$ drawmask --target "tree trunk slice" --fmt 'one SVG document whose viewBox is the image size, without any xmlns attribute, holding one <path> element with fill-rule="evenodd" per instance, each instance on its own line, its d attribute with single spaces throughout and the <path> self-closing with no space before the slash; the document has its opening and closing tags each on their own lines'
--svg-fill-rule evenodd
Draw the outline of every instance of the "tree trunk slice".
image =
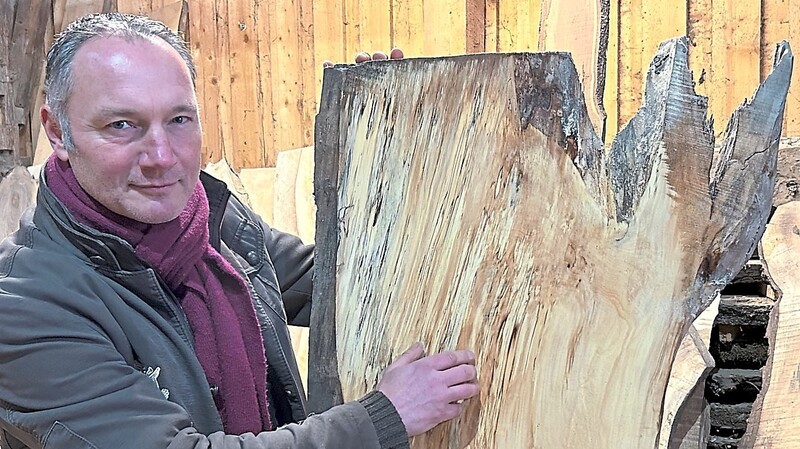
<svg viewBox="0 0 800 449">
<path fill-rule="evenodd" d="M 569 56 L 563 53 L 474 55 L 450 58 L 389 61 L 327 69 L 316 133 L 317 250 L 310 358 L 316 361 L 309 378 L 312 407 L 321 408 L 358 397 L 374 387 L 383 368 L 416 340 L 426 341 L 430 352 L 461 347 L 474 348 L 483 392 L 467 403 L 462 417 L 414 439 L 414 448 L 654 448 L 657 444 L 664 397 L 672 361 L 690 324 L 743 265 L 760 236 L 770 210 L 778 141 L 793 57 L 787 46 L 781 46 L 775 69 L 752 98 L 734 114 L 719 160 L 713 161 L 713 131 L 706 117 L 706 99 L 695 95 L 687 65 L 687 40 L 678 38 L 662 44 L 650 68 L 643 107 L 605 152 L 588 119 L 577 74 Z"/>
<path fill-rule="evenodd" d="M 748 428 L 739 445 L 743 449 L 776 449 L 800 447 L 800 381 L 798 377 L 800 370 L 800 357 L 797 352 L 800 341 L 800 267 L 800 202 L 788 202 L 778 207 L 769 224 L 762 240 L 763 257 L 770 276 L 779 291 L 779 299 L 772 311 L 767 332 L 770 345 L 770 356 L 766 365 L 762 370 L 763 382 L 761 392 L 755 402 L 748 423 Z"/>
</svg>

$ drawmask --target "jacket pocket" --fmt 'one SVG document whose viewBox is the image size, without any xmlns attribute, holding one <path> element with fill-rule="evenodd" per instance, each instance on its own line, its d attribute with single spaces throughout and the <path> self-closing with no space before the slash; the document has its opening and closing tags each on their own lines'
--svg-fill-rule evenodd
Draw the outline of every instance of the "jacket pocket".
<svg viewBox="0 0 800 449">
<path fill-rule="evenodd" d="M 71 430 L 66 425 L 56 420 L 55 422 L 48 432 L 45 438 L 43 449 L 97 449 L 97 447 Z"/>
</svg>

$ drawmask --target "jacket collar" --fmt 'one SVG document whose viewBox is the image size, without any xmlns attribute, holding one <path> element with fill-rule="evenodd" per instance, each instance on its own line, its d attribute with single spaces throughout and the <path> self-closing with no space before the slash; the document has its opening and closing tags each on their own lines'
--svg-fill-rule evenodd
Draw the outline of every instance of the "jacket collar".
<svg viewBox="0 0 800 449">
<path fill-rule="evenodd" d="M 47 232 L 55 230 L 59 232 L 83 254 L 88 261 L 96 266 L 112 270 L 136 271 L 145 268 L 143 262 L 135 256 L 133 248 L 126 241 L 115 235 L 101 232 L 76 221 L 72 215 L 55 195 L 47 184 L 44 167 L 40 174 L 40 184 L 37 194 L 37 202 L 40 206 L 35 208 L 34 221 L 38 226 Z M 215 248 L 220 249 L 220 228 L 230 193 L 225 183 L 202 171 L 199 178 L 206 190 L 210 208 L 209 224 L 210 232 L 210 241 Z"/>
</svg>

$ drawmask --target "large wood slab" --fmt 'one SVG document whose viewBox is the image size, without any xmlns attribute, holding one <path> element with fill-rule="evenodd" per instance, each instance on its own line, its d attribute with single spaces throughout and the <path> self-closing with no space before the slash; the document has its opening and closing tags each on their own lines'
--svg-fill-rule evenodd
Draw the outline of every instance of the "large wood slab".
<svg viewBox="0 0 800 449">
<path fill-rule="evenodd" d="M 694 95 L 687 60 L 688 43 L 681 39 L 663 43 L 650 68 L 644 106 L 606 154 L 589 121 L 574 66 L 564 53 L 488 55 L 396 61 L 327 69 L 316 133 L 317 248 L 310 356 L 316 363 L 308 381 L 313 407 L 325 407 L 324 398 L 351 399 L 374 387 L 383 368 L 414 340 L 427 341 L 429 351 L 462 347 L 474 348 L 483 389 L 479 399 L 468 401 L 463 417 L 415 439 L 413 447 L 534 448 L 572 447 L 655 448 L 671 361 L 687 328 L 747 260 L 769 214 L 781 120 L 791 69 L 791 51 L 782 46 L 775 71 L 734 117 L 718 161 L 713 160 L 713 132 L 706 118 L 706 99 Z"/>
</svg>

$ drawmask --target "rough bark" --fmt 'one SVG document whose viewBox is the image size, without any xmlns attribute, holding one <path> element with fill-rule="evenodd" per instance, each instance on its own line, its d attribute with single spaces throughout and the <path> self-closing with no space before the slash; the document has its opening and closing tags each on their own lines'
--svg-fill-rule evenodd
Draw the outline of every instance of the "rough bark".
<svg viewBox="0 0 800 449">
<path fill-rule="evenodd" d="M 427 342 L 430 352 L 464 346 L 475 350 L 482 387 L 481 397 L 469 401 L 461 418 L 414 439 L 417 448 L 552 448 L 556 447 L 653 448 L 657 444 L 663 401 L 672 360 L 689 325 L 742 266 L 760 237 L 770 209 L 778 141 L 793 57 L 787 45 L 781 47 L 774 72 L 733 116 L 719 159 L 714 160 L 713 130 L 706 118 L 706 99 L 695 95 L 687 65 L 687 40 L 677 39 L 663 43 L 650 67 L 643 107 L 605 152 L 589 121 L 575 69 L 566 53 L 502 54 L 391 61 L 327 69 L 316 133 L 317 251 L 312 319 L 310 393 L 317 410 L 364 393 L 375 386 L 382 369 L 415 339 Z"/>
</svg>

